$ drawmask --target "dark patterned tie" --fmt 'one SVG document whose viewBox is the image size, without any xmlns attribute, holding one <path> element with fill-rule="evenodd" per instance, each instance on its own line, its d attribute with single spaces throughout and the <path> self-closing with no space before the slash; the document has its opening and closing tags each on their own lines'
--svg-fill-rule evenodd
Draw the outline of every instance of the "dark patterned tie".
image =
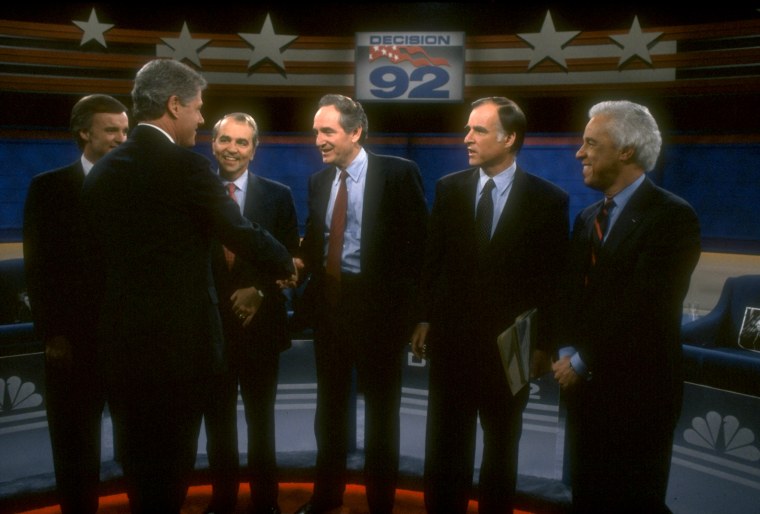
<svg viewBox="0 0 760 514">
<path fill-rule="evenodd" d="M 228 269 L 232 269 L 235 261 L 235 254 L 224 245 L 224 251 Z M 229 196 L 237 203 L 236 192 L 236 185 L 232 182 L 227 183 L 227 191 Z"/>
<path fill-rule="evenodd" d="M 341 170 L 339 188 L 335 199 L 331 221 L 327 252 L 326 269 L 327 278 L 326 287 L 327 299 L 334 306 L 337 302 L 339 291 L 341 272 L 341 264 L 347 212 L 347 187 L 346 180 L 348 175 L 345 170 Z"/>
<path fill-rule="evenodd" d="M 476 234 L 479 254 L 482 254 L 490 241 L 491 236 L 494 206 L 491 192 L 495 186 L 493 179 L 489 179 L 483 187 L 477 207 L 475 220 L 476 226 Z"/>
<path fill-rule="evenodd" d="M 592 241 L 591 262 L 592 266 L 596 264 L 599 253 L 603 244 L 605 234 L 607 230 L 609 218 L 609 212 L 614 208 L 615 204 L 614 200 L 610 199 L 606 199 L 596 216 L 594 222 L 594 227 L 592 233 Z"/>
</svg>

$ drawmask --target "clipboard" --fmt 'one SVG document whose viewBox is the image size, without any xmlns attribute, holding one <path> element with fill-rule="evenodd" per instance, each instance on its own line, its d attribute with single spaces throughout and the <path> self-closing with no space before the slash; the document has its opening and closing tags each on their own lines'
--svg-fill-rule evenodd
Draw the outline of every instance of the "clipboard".
<svg viewBox="0 0 760 514">
<path fill-rule="evenodd" d="M 497 337 L 497 342 L 506 378 L 513 397 L 530 381 L 530 359 L 535 346 L 535 335 L 536 331 L 535 322 L 537 309 L 533 308 L 524 312 L 517 317 L 514 323 Z"/>
</svg>

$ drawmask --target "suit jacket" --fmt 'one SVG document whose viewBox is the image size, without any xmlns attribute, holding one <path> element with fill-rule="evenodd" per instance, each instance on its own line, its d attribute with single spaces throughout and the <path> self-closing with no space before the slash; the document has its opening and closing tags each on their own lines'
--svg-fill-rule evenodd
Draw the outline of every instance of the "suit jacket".
<svg viewBox="0 0 760 514">
<path fill-rule="evenodd" d="M 519 314 L 530 308 L 538 308 L 538 344 L 545 349 L 550 344 L 552 325 L 549 314 L 556 296 L 567 248 L 569 228 L 568 194 L 542 178 L 527 173 L 518 166 L 515 172 L 512 188 L 483 259 L 479 259 L 476 242 L 475 201 L 479 171 L 476 167 L 447 175 L 438 181 L 430 225 L 423 275 L 419 319 L 431 323 L 429 348 L 431 359 L 444 358 L 454 363 L 464 363 L 475 357 L 500 360 L 495 342 L 498 334 L 511 325 Z"/>
<path fill-rule="evenodd" d="M 374 322 L 382 326 L 402 320 L 403 324 L 411 323 L 408 309 L 416 291 L 424 246 L 428 213 L 419 168 L 413 161 L 391 156 L 378 155 L 368 152 L 368 164 L 364 195 L 361 234 L 361 275 L 365 287 L 368 310 L 375 315 Z M 324 304 L 324 260 L 326 255 L 325 220 L 332 185 L 337 167 L 329 166 L 312 175 L 309 180 L 309 207 L 306 228 L 300 251 L 310 277 L 301 307 L 310 313 Z M 319 316 L 315 315 L 310 321 L 317 324 Z"/>
<path fill-rule="evenodd" d="M 138 125 L 127 140 L 99 161 L 85 180 L 83 195 L 85 212 L 93 233 L 94 253 L 102 260 L 102 304 L 99 328 L 99 341 L 106 377 L 117 384 L 129 383 L 134 379 L 156 383 L 202 376 L 212 372 L 221 359 L 222 330 L 210 263 L 212 239 L 220 240 L 242 258 L 250 260 L 259 268 L 279 278 L 287 278 L 293 272 L 292 260 L 285 247 L 258 225 L 253 225 L 241 215 L 237 204 L 227 196 L 220 179 L 212 170 L 208 159 L 173 143 L 154 127 Z"/>
<path fill-rule="evenodd" d="M 87 238 L 82 217 L 80 198 L 84 175 L 80 159 L 68 166 L 36 175 L 31 182 L 24 207 L 23 241 L 26 281 L 36 332 L 42 340 L 61 335 L 67 337 L 73 346 L 72 350 L 77 359 L 93 359 L 95 349 L 92 342 L 94 338 L 96 305 L 87 275 L 90 259 L 86 243 Z"/>
<path fill-rule="evenodd" d="M 610 424 L 615 413 L 619 414 L 620 423 L 630 426 L 640 421 L 647 425 L 640 435 L 647 438 L 651 427 L 664 426 L 671 432 L 680 412 L 682 389 L 682 358 L 679 338 L 683 300 L 689 288 L 690 276 L 700 256 L 700 235 L 698 219 L 692 208 L 683 200 L 646 179 L 632 196 L 612 228 L 592 270 L 590 264 L 591 230 L 602 201 L 585 208 L 577 217 L 573 229 L 569 294 L 565 309 L 567 320 L 562 326 L 567 330 L 560 342 L 574 346 L 592 374 L 592 380 L 581 384 L 586 406 L 604 416 Z"/>
<path fill-rule="evenodd" d="M 291 343 L 288 327 L 286 298 L 275 282 L 277 279 L 268 273 L 262 272 L 255 266 L 243 259 L 236 259 L 232 269 L 228 269 L 222 245 L 217 243 L 213 257 L 213 269 L 214 277 L 220 296 L 220 305 L 225 331 L 236 339 L 244 338 L 249 344 L 242 345 L 244 349 L 265 347 L 280 351 L 290 348 Z M 258 176 L 248 172 L 248 188 L 243 213 L 244 217 L 265 229 L 287 248 L 289 253 L 295 255 L 299 246 L 299 236 L 296 212 L 293 197 L 289 186 Z M 264 299 L 251 324 L 245 329 L 232 311 L 230 297 L 236 289 L 255 286 L 264 292 Z"/>
</svg>

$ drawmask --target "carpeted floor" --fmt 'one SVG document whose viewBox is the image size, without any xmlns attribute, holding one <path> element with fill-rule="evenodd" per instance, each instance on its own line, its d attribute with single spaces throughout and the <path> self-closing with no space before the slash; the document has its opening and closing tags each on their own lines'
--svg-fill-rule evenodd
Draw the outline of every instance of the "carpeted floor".
<svg viewBox="0 0 760 514">
<path fill-rule="evenodd" d="M 283 483 L 280 488 L 280 506 L 284 514 L 288 514 L 293 512 L 310 498 L 313 485 L 302 483 Z M 420 492 L 401 490 L 397 490 L 394 514 L 424 514 L 423 498 Z M 368 514 L 369 510 L 366 502 L 364 486 L 349 485 L 344 498 L 344 504 L 340 514 Z M 211 491 L 209 486 L 196 486 L 190 488 L 186 502 L 182 510 L 182 514 L 201 514 L 209 502 Z M 125 494 L 118 494 L 101 498 L 98 514 L 129 514 L 127 498 Z M 243 514 L 247 506 L 249 490 L 247 484 L 241 484 L 236 514 Z M 23 512 L 23 514 L 61 514 L 57 505 Z M 477 502 L 470 502 L 468 513 L 477 514 Z M 525 511 L 515 510 L 515 514 L 533 514 Z"/>
</svg>

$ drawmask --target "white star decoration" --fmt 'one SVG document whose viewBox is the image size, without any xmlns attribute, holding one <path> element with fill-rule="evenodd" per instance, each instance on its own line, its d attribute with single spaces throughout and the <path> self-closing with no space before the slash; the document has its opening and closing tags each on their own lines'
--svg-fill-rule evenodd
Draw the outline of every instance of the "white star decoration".
<svg viewBox="0 0 760 514">
<path fill-rule="evenodd" d="M 172 58 L 178 61 L 186 59 L 198 66 L 200 69 L 201 65 L 198 53 L 199 50 L 211 41 L 210 39 L 193 39 L 190 33 L 186 22 L 184 22 L 179 38 L 162 38 L 162 40 L 174 50 Z"/>
<path fill-rule="evenodd" d="M 649 52 L 649 46 L 658 38 L 662 35 L 662 32 L 654 32 L 642 33 L 640 25 L 637 16 L 635 16 L 631 27 L 627 35 L 610 35 L 609 37 L 621 46 L 623 51 L 618 64 L 618 68 L 626 62 L 636 56 L 637 56 L 651 65 L 652 61 Z"/>
<path fill-rule="evenodd" d="M 275 35 L 269 14 L 267 14 L 265 21 L 259 34 L 238 33 L 238 35 L 254 48 L 248 66 L 249 68 L 253 67 L 262 61 L 268 59 L 276 66 L 285 72 L 284 62 L 282 56 L 282 51 L 298 37 L 297 35 Z"/>
<path fill-rule="evenodd" d="M 557 32 L 549 11 L 548 10 L 540 33 L 516 34 L 521 38 L 530 44 L 534 49 L 533 55 L 528 67 L 529 70 L 542 61 L 547 58 L 552 60 L 566 70 L 567 68 L 562 49 L 567 43 L 580 33 L 580 31 L 567 31 Z"/>
<path fill-rule="evenodd" d="M 84 31 L 81 39 L 80 46 L 93 39 L 100 43 L 103 47 L 107 47 L 103 33 L 115 26 L 112 24 L 99 23 L 94 7 L 87 22 L 71 20 L 72 22 Z"/>
</svg>

